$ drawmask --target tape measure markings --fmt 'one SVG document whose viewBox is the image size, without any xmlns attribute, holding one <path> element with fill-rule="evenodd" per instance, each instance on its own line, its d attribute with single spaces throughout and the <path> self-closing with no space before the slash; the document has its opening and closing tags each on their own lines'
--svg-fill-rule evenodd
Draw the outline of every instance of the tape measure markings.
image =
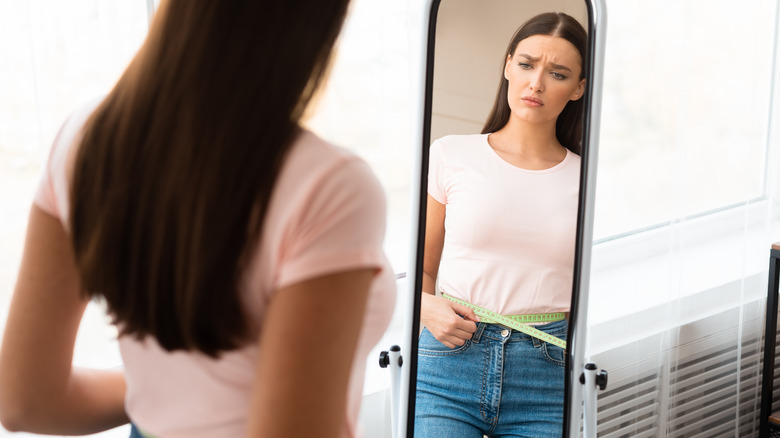
<svg viewBox="0 0 780 438">
<path fill-rule="evenodd" d="M 481 318 L 482 322 L 495 323 L 511 328 L 529 335 L 541 340 L 565 349 L 567 344 L 564 340 L 537 329 L 535 327 L 523 324 L 529 322 L 553 322 L 565 319 L 565 313 L 560 312 L 556 313 L 542 314 L 514 315 L 502 315 L 487 309 L 483 308 L 446 294 L 442 294 L 443 297 L 452 301 L 470 308 Z"/>
</svg>

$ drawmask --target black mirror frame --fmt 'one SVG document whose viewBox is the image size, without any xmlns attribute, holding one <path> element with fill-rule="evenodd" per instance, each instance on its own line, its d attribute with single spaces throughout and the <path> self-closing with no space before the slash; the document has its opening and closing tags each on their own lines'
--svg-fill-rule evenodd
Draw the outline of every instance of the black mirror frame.
<svg viewBox="0 0 780 438">
<path fill-rule="evenodd" d="M 588 57 L 586 61 L 587 75 L 584 129 L 583 134 L 583 149 L 581 157 L 580 196 L 578 215 L 573 284 L 573 292 L 568 337 L 571 346 L 567 351 L 567 370 L 565 382 L 563 437 L 575 437 L 580 435 L 583 403 L 583 385 L 579 384 L 585 365 L 587 330 L 587 320 L 590 279 L 597 170 L 601 114 L 606 27 L 607 17 L 605 0 L 582 0 L 586 2 L 588 13 Z M 596 399 L 587 402 L 596 403 Z"/>
</svg>

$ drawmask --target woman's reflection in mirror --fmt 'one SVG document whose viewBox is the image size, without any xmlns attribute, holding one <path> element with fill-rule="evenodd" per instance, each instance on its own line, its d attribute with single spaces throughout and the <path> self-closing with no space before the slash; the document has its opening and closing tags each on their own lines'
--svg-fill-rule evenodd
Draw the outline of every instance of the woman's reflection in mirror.
<svg viewBox="0 0 780 438">
<path fill-rule="evenodd" d="M 430 155 L 421 319 L 424 328 L 420 336 L 416 397 L 415 438 L 440 437 L 561 437 L 565 362 L 564 348 L 539 339 L 551 335 L 564 345 L 571 299 L 580 170 L 579 152 L 582 130 L 586 31 L 574 18 L 562 13 L 546 13 L 531 18 L 517 30 L 507 47 L 497 97 L 481 134 L 445 136 L 431 144 Z M 477 316 L 483 308 L 504 316 L 541 315 L 530 319 L 544 322 L 531 325 L 540 331 L 533 336 Z"/>
</svg>

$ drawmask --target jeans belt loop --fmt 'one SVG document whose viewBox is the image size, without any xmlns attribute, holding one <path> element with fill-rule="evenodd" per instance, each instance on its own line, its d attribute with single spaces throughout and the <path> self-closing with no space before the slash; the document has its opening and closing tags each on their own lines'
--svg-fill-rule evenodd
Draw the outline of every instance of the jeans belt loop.
<svg viewBox="0 0 780 438">
<path fill-rule="evenodd" d="M 473 341 L 477 343 L 479 343 L 480 340 L 483 332 L 487 324 L 485 323 L 479 322 L 481 323 L 477 323 L 477 328 L 471 339 Z"/>
</svg>

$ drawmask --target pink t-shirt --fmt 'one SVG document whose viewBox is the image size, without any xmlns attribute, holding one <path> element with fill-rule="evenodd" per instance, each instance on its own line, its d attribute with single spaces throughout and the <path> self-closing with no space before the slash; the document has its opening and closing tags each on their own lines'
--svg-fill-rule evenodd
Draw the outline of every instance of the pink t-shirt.
<svg viewBox="0 0 780 438">
<path fill-rule="evenodd" d="M 435 141 L 430 148 L 428 194 L 446 206 L 445 239 L 438 275 L 439 290 L 474 304 L 506 315 L 568 311 L 570 307 L 573 272 L 579 187 L 580 157 L 569 151 L 563 161 L 552 168 L 536 171 L 519 168 L 503 160 L 488 144 L 487 135 L 449 135 Z"/>
<path fill-rule="evenodd" d="M 384 192 L 367 164 L 347 151 L 328 144 L 310 132 L 304 131 L 294 142 L 274 188 L 262 234 L 262 242 L 242 280 L 242 295 L 249 314 L 261 325 L 266 305 L 277 290 L 295 283 L 333 272 L 370 267 L 379 269 L 372 285 L 352 369 L 347 404 L 344 409 L 342 437 L 360 436 L 356 429 L 367 355 L 380 338 L 389 323 L 395 298 L 395 280 L 382 248 L 385 226 L 386 209 Z M 165 351 L 152 339 L 138 341 L 130 337 L 120 337 L 119 343 L 124 363 L 128 388 L 125 407 L 132 420 L 148 433 L 164 438 L 233 437 L 244 436 L 258 350 L 257 343 L 224 354 L 218 361 L 198 353 Z M 35 200 L 37 206 L 56 217 L 68 228 L 68 170 L 84 123 L 98 102 L 68 118 L 57 136 Z M 295 330 L 296 322 L 290 320 L 290 329 Z"/>
</svg>

